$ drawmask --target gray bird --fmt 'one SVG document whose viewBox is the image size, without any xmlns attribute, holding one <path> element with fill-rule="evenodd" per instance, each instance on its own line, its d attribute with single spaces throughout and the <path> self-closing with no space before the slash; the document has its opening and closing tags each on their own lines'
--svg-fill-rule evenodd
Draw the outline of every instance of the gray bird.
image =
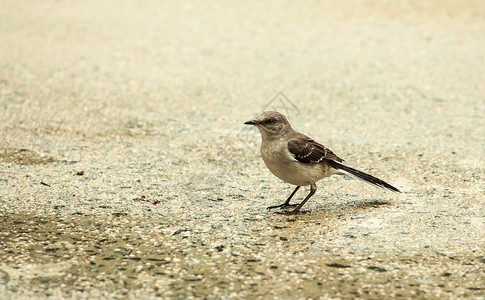
<svg viewBox="0 0 485 300">
<path fill-rule="evenodd" d="M 295 214 L 299 212 L 301 208 L 313 195 L 317 191 L 316 182 L 326 177 L 333 175 L 341 175 L 346 174 L 378 187 L 394 192 L 400 192 L 398 189 L 380 179 L 373 176 L 341 164 L 344 161 L 326 147 L 307 136 L 294 130 L 289 123 L 285 116 L 280 113 L 272 111 L 268 111 L 260 114 L 253 120 L 245 122 L 244 124 L 256 126 L 261 133 L 262 141 L 260 149 L 261 155 L 266 166 L 275 176 L 288 183 L 296 185 L 295 189 L 283 204 L 268 207 L 268 209 L 281 208 L 296 206 L 294 210 L 282 212 L 285 214 Z M 302 202 L 298 204 L 290 204 L 290 201 L 301 186 L 307 186 L 310 185 L 310 192 Z"/>
</svg>

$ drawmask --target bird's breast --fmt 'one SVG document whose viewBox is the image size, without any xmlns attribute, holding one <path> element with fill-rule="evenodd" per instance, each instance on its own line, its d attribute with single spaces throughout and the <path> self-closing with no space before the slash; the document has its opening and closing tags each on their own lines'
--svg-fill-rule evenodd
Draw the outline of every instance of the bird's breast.
<svg viewBox="0 0 485 300">
<path fill-rule="evenodd" d="M 277 143 L 263 143 L 261 146 L 261 154 L 266 167 L 276 176 L 280 179 L 291 184 L 301 186 L 305 186 L 317 181 L 327 176 L 326 173 L 326 169 L 324 165 L 316 164 L 304 164 L 297 161 L 289 152 L 285 143 Z"/>
</svg>

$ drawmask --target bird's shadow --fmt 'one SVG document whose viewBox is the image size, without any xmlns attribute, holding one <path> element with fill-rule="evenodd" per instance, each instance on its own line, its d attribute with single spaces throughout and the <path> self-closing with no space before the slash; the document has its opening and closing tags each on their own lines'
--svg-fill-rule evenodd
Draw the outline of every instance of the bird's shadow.
<svg viewBox="0 0 485 300">
<path fill-rule="evenodd" d="M 353 201 L 351 202 L 346 204 L 346 206 L 354 208 L 360 208 L 364 209 L 371 208 L 375 208 L 383 206 L 391 205 L 391 203 L 390 201 L 382 200 L 372 200 L 370 201 Z"/>
<path fill-rule="evenodd" d="M 354 213 L 358 210 L 362 210 L 373 209 L 387 206 L 392 205 L 392 201 L 382 200 L 372 200 L 368 201 L 352 201 L 344 203 L 332 204 L 324 204 L 316 205 L 312 207 L 305 208 L 293 216 L 302 216 L 321 215 L 323 214 L 329 216 L 341 216 Z M 273 212 L 277 215 L 284 215 L 284 209 L 280 211 L 278 209 L 274 209 Z"/>
</svg>

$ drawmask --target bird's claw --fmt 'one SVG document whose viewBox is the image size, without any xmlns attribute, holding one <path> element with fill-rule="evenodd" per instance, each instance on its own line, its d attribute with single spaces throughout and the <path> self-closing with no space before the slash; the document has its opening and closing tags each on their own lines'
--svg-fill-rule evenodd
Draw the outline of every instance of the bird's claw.
<svg viewBox="0 0 485 300">
<path fill-rule="evenodd" d="M 278 208 L 285 209 L 289 207 L 299 206 L 298 205 L 300 204 L 298 203 L 294 204 L 283 204 L 267 207 L 267 209 L 273 209 Z"/>
</svg>

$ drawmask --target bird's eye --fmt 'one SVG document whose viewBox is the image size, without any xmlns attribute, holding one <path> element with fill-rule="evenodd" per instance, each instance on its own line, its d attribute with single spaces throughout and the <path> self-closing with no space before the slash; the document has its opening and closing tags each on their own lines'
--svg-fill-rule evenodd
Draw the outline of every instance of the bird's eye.
<svg viewBox="0 0 485 300">
<path fill-rule="evenodd" d="M 275 119 L 271 118 L 264 121 L 264 123 L 268 125 L 274 124 L 275 123 Z"/>
</svg>

